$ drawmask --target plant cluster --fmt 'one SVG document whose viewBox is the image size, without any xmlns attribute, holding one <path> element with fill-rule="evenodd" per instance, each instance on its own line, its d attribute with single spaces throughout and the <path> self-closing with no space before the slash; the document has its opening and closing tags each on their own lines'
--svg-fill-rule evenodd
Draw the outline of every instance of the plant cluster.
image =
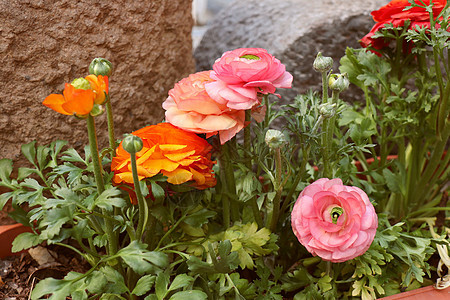
<svg viewBox="0 0 450 300">
<path fill-rule="evenodd" d="M 340 62 L 340 74 L 332 74 L 333 59 L 318 54 L 313 66 L 322 79 L 322 92 L 309 91 L 275 110 L 276 89 L 291 87 L 292 77 L 281 62 L 262 48 L 243 48 L 224 53 L 211 70 L 190 75 L 176 84 L 163 104 L 167 122 L 141 128 L 117 141 L 114 133 L 112 103 L 108 90 L 112 69 L 111 62 L 96 58 L 89 67 L 89 75 L 66 84 L 63 95 L 51 94 L 42 103 L 59 113 L 75 116 L 86 123 L 89 143 L 82 152 L 68 146 L 66 141 L 56 141 L 48 145 L 38 145 L 34 142 L 22 146 L 22 152 L 31 166 L 18 168 L 17 176 L 13 176 L 13 162 L 7 159 L 0 160 L 0 185 L 10 190 L 0 195 L 0 207 L 10 200 L 15 210 L 10 216 L 32 228 L 34 232 L 21 234 L 14 242 L 13 249 L 19 251 L 43 243 L 61 245 L 84 258 L 92 267 L 84 274 L 70 272 L 61 280 L 48 278 L 37 283 L 30 298 L 78 299 L 372 299 L 429 284 L 437 266 L 428 259 L 441 256 L 438 273 L 444 279 L 442 264 L 448 266 L 448 211 L 449 155 L 446 151 L 450 132 L 448 99 L 450 95 L 448 44 L 450 9 L 445 1 L 393 1 L 373 14 L 378 23 L 362 41 L 363 49 L 348 49 Z M 108 123 L 109 147 L 98 149 L 95 122 L 105 110 Z M 347 102 L 342 95 L 351 82 L 362 90 L 364 101 Z M 273 124 L 284 124 L 276 130 Z"/>
</svg>

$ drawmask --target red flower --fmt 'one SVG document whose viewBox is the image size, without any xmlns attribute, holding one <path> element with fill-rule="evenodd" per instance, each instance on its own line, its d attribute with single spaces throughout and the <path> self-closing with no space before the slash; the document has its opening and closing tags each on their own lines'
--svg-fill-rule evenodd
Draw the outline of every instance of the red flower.
<svg viewBox="0 0 450 300">
<path fill-rule="evenodd" d="M 394 27 L 402 27 L 406 20 L 410 20 L 409 30 L 417 27 L 415 26 L 424 27 L 430 27 L 430 22 L 429 13 L 423 8 L 417 6 L 405 11 L 405 7 L 411 6 L 408 0 L 392 0 L 390 3 L 371 13 L 375 22 L 377 22 L 373 27 L 369 33 L 360 40 L 360 44 L 364 47 L 371 47 L 377 49 L 381 49 L 387 46 L 390 42 L 380 38 L 372 38 L 375 33 L 385 27 L 386 24 L 392 23 Z M 433 15 L 434 17 L 438 16 L 447 3 L 447 0 L 432 0 L 433 5 Z M 415 4 L 422 5 L 421 0 L 415 0 Z M 426 5 L 430 4 L 430 0 L 422 0 Z"/>
</svg>

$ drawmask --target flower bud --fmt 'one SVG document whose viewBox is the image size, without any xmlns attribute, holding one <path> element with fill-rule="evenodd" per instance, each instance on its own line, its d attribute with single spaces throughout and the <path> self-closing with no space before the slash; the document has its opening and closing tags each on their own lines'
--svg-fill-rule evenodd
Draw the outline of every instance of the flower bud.
<svg viewBox="0 0 450 300">
<path fill-rule="evenodd" d="M 316 58 L 313 63 L 313 67 L 316 71 L 321 72 L 325 72 L 330 71 L 333 65 L 333 59 L 330 57 L 324 57 L 321 52 L 319 52 L 316 57 Z"/>
<path fill-rule="evenodd" d="M 89 66 L 89 73 L 97 76 L 100 75 L 107 76 L 109 77 L 112 73 L 113 70 L 112 63 L 106 59 L 102 58 L 94 58 L 90 65 Z"/>
<path fill-rule="evenodd" d="M 265 141 L 269 148 L 274 149 L 280 148 L 286 141 L 285 135 L 280 131 L 278 130 L 269 129 L 266 133 L 265 137 Z"/>
<path fill-rule="evenodd" d="M 319 105 L 319 114 L 325 118 L 330 118 L 334 116 L 336 112 L 336 106 L 337 106 L 334 102 L 334 104 L 328 103 L 326 103 Z"/>
<path fill-rule="evenodd" d="M 104 113 L 104 109 L 103 106 L 94 103 L 93 107 L 90 113 L 93 117 L 99 116 L 100 115 Z"/>
<path fill-rule="evenodd" d="M 75 89 L 81 89 L 86 90 L 91 89 L 91 85 L 89 81 L 84 78 L 77 78 L 73 80 L 71 84 Z"/>
<path fill-rule="evenodd" d="M 329 87 L 334 91 L 336 91 L 340 93 L 347 89 L 348 88 L 350 83 L 348 77 L 347 73 L 342 73 L 344 74 L 332 74 L 329 79 Z"/>
<path fill-rule="evenodd" d="M 127 134 L 129 135 L 126 135 L 122 142 L 122 146 L 128 153 L 133 154 L 134 154 L 142 150 L 143 146 L 143 142 L 141 138 L 137 136 L 131 134 Z"/>
</svg>

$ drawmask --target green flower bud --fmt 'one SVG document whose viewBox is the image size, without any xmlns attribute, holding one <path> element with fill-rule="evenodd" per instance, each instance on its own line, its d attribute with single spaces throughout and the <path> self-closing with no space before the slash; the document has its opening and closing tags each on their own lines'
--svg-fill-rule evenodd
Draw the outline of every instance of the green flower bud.
<svg viewBox="0 0 450 300">
<path fill-rule="evenodd" d="M 71 84 L 75 89 L 81 89 L 86 90 L 91 89 L 91 85 L 89 81 L 84 78 L 77 78 L 73 80 Z"/>
<path fill-rule="evenodd" d="M 329 79 L 329 87 L 334 91 L 336 91 L 340 93 L 344 91 L 348 88 L 350 83 L 348 77 L 347 73 L 342 73 L 344 74 L 332 74 Z"/>
<path fill-rule="evenodd" d="M 109 76 L 112 74 L 113 68 L 112 63 L 106 59 L 102 58 L 94 58 L 90 65 L 89 66 L 89 73 L 97 76 L 100 75 L 105 76 Z"/>
<path fill-rule="evenodd" d="M 319 105 L 319 114 L 325 118 L 330 118 L 334 116 L 336 112 L 336 104 L 326 103 Z"/>
<path fill-rule="evenodd" d="M 333 207 L 330 213 L 331 219 L 333 224 L 337 224 L 338 219 L 344 212 L 343 208 L 341 207 Z"/>
<path fill-rule="evenodd" d="M 325 72 L 330 71 L 333 65 L 333 59 L 330 57 L 324 57 L 321 52 L 319 52 L 316 57 L 316 58 L 313 63 L 313 67 L 316 71 L 321 72 Z"/>
<path fill-rule="evenodd" d="M 141 138 L 137 136 L 131 134 L 127 134 L 129 135 L 126 135 L 122 142 L 122 147 L 123 145 L 124 150 L 131 154 L 134 154 L 142 150 L 143 146 L 143 142 Z"/>
<path fill-rule="evenodd" d="M 277 130 L 269 129 L 266 133 L 265 137 L 265 141 L 268 146 L 272 149 L 276 149 L 282 147 L 285 142 L 286 144 L 286 139 L 284 134 L 281 131 Z"/>
<path fill-rule="evenodd" d="M 251 60 L 260 60 L 261 58 L 255 55 L 249 54 L 245 55 L 239 57 L 242 58 L 243 58 Z"/>
<path fill-rule="evenodd" d="M 104 109 L 102 105 L 96 104 L 95 103 L 90 113 L 93 117 L 99 116 L 100 115 L 104 113 Z"/>
</svg>

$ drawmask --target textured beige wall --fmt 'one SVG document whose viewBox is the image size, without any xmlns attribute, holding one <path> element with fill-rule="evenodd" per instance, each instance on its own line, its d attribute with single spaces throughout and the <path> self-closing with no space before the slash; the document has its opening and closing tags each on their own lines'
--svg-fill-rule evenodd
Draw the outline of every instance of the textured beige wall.
<svg viewBox="0 0 450 300">
<path fill-rule="evenodd" d="M 191 48 L 192 43 L 190 33 L 192 28 L 191 1 L 183 0 L 118 0 L 108 1 L 86 0 L 0 0 L 0 158 L 18 159 L 21 144 L 36 140 L 39 144 L 48 143 L 55 139 L 69 140 L 77 148 L 87 143 L 85 121 L 58 114 L 41 104 L 47 95 L 62 92 L 65 82 L 88 75 L 88 65 L 94 57 L 105 57 L 113 63 L 115 71 L 110 79 L 110 93 L 115 116 L 116 134 L 119 138 L 125 133 L 162 120 L 163 112 L 161 105 L 174 83 L 195 70 Z M 98 131 L 106 130 L 106 114 L 96 118 Z M 107 146 L 107 133 L 99 141 L 101 146 Z"/>
</svg>

